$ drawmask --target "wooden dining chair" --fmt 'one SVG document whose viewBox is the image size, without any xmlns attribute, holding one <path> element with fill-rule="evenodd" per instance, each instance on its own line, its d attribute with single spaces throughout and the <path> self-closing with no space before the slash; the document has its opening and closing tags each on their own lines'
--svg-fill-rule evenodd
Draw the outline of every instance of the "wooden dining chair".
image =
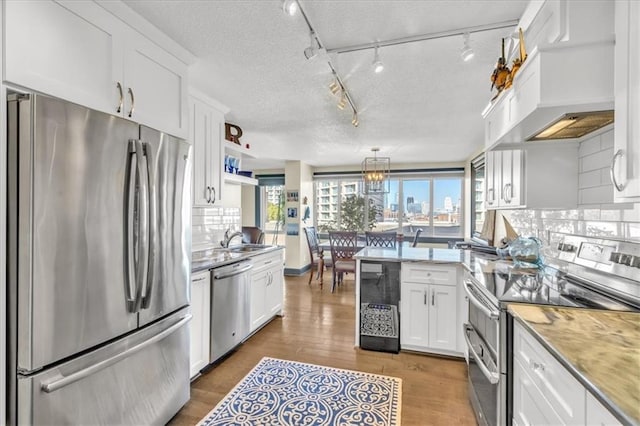
<svg viewBox="0 0 640 426">
<path fill-rule="evenodd" d="M 243 239 L 242 237 L 242 242 L 246 244 L 264 244 L 264 232 L 260 228 L 256 227 L 243 226 L 242 229 Z"/>
<path fill-rule="evenodd" d="M 397 239 L 397 232 L 393 231 L 384 232 L 380 232 L 367 231 L 365 234 L 366 245 L 369 246 L 380 247 L 395 248 Z"/>
<path fill-rule="evenodd" d="M 334 292 L 336 285 L 342 283 L 342 278 L 345 273 L 355 273 L 356 269 L 356 263 L 354 256 L 357 251 L 357 233 L 349 231 L 335 231 L 329 233 L 332 261 L 333 265 L 332 284 L 332 292 Z"/>
<path fill-rule="evenodd" d="M 314 226 L 304 228 L 308 245 L 311 262 L 310 275 L 308 284 L 310 285 L 315 271 L 316 273 L 316 280 L 319 280 L 320 288 L 323 286 L 323 275 L 325 264 L 323 249 L 319 246 L 319 237 Z"/>
<path fill-rule="evenodd" d="M 418 243 L 419 236 L 422 232 L 422 228 L 418 228 L 416 231 L 413 241 L 411 245 L 411 247 L 416 247 Z"/>
</svg>

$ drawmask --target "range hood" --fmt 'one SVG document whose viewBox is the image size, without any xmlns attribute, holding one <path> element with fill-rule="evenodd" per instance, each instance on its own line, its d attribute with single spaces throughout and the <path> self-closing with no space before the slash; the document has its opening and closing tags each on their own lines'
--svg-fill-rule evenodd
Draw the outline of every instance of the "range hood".
<svg viewBox="0 0 640 426">
<path fill-rule="evenodd" d="M 485 112 L 485 147 L 489 149 L 498 145 L 517 145 L 527 141 L 578 140 L 596 130 L 613 123 L 614 97 L 614 45 L 613 40 L 588 43 L 578 43 L 566 42 L 551 44 L 534 49 L 516 75 L 512 87 L 502 93 Z"/>
<path fill-rule="evenodd" d="M 559 119 L 539 132 L 527 139 L 527 141 L 536 141 L 580 138 L 594 131 L 604 127 L 614 122 L 614 110 L 608 110 L 606 111 L 601 111 L 565 114 Z"/>
</svg>

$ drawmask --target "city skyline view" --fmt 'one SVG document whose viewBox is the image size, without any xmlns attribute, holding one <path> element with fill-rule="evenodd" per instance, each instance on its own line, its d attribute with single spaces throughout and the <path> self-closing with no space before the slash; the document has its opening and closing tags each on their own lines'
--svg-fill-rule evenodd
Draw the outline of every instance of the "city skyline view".
<svg viewBox="0 0 640 426">
<path fill-rule="evenodd" d="M 461 184 L 459 179 L 436 179 L 434 189 L 434 210 L 445 210 L 445 199 L 449 196 L 454 206 L 459 205 L 462 194 Z M 403 180 L 403 196 L 405 201 L 412 196 L 415 204 L 429 203 L 429 199 L 430 185 L 435 181 L 425 180 Z M 390 191 L 387 197 L 387 208 L 391 204 L 396 204 L 398 197 L 400 180 L 390 180 Z"/>
</svg>

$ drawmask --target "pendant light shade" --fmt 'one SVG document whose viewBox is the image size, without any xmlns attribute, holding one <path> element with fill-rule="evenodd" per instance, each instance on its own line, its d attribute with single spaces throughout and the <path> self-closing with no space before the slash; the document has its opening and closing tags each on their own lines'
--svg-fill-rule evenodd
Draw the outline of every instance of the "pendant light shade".
<svg viewBox="0 0 640 426">
<path fill-rule="evenodd" d="M 377 152 L 379 152 L 379 148 L 372 148 L 371 150 L 374 154 L 374 156 L 365 158 L 362 163 L 362 170 L 364 193 L 367 194 L 378 194 L 389 193 L 390 187 L 389 175 L 390 175 L 390 157 L 377 157 Z"/>
</svg>

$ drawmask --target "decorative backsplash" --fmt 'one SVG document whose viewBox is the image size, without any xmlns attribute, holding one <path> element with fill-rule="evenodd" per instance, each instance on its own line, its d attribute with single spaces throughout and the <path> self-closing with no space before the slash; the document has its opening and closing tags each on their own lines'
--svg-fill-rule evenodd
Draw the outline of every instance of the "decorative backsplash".
<svg viewBox="0 0 640 426">
<path fill-rule="evenodd" d="M 613 204 L 614 189 L 609 179 L 609 168 L 613 152 L 613 130 L 611 130 L 582 142 L 579 148 L 579 204 L 577 209 L 569 210 L 513 210 L 504 212 L 517 232 L 524 236 L 536 236 L 547 242 L 550 235 L 552 245 L 564 234 L 570 234 L 597 237 L 603 237 L 640 242 L 640 203 Z"/>
<path fill-rule="evenodd" d="M 241 230 L 241 209 L 238 207 L 221 207 L 193 207 L 192 212 L 192 252 L 204 250 L 220 246 L 220 241 L 222 241 L 226 230 L 229 229 L 233 232 Z"/>
</svg>

